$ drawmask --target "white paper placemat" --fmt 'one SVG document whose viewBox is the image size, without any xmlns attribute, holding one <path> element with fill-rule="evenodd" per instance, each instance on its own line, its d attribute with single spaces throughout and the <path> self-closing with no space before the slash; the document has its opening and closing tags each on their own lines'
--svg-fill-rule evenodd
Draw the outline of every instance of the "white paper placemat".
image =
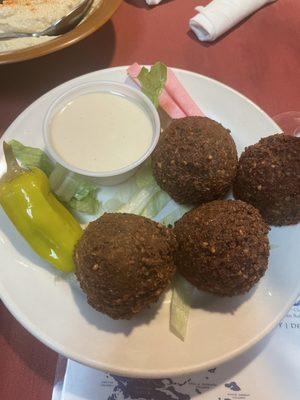
<svg viewBox="0 0 300 400">
<path fill-rule="evenodd" d="M 125 378 L 92 369 L 70 360 L 67 363 L 65 376 L 57 380 L 54 390 L 52 400 L 268 400 L 300 400 L 300 297 L 290 311 L 272 335 L 268 337 L 245 354 L 223 365 L 195 375 L 182 377 L 150 380 Z"/>
</svg>

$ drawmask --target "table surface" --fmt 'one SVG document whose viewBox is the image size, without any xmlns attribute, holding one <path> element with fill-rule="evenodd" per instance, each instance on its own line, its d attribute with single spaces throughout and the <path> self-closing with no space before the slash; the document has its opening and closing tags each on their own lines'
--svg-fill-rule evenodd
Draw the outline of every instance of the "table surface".
<svg viewBox="0 0 300 400">
<path fill-rule="evenodd" d="M 144 0 L 125 0 L 111 21 L 84 41 L 62 51 L 39 59 L 0 67 L 0 132 L 5 130 L 14 119 L 31 103 L 47 91 L 68 80 L 92 71 L 113 66 L 127 65 L 136 61 L 142 64 L 151 64 L 158 60 L 172 66 L 190 70 L 212 77 L 240 91 L 256 103 L 272 116 L 281 112 L 300 109 L 300 30 L 299 26 L 300 4 L 299 0 L 280 0 L 264 8 L 212 44 L 198 42 L 188 28 L 189 18 L 194 15 L 194 7 L 198 5 L 206 5 L 209 1 L 197 0 L 166 0 L 159 6 L 152 8 L 147 7 Z M 22 328 L 20 324 L 11 316 L 2 303 L 0 303 L 0 399 L 11 400 L 23 399 L 30 400 L 50 399 L 54 380 L 57 358 L 57 354 L 48 349 Z"/>
</svg>

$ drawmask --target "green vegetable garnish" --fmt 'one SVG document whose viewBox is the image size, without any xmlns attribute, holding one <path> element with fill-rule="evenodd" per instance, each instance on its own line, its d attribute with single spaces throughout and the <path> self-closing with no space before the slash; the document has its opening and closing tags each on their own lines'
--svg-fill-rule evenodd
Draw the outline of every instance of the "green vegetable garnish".
<svg viewBox="0 0 300 400">
<path fill-rule="evenodd" d="M 154 218 L 167 204 L 171 199 L 169 195 L 165 192 L 163 190 L 159 190 L 153 197 L 152 195 L 151 201 L 150 201 L 142 212 L 142 216 L 150 218 Z"/>
<path fill-rule="evenodd" d="M 175 222 L 181 218 L 184 214 L 190 210 L 191 210 L 192 207 L 184 205 L 180 205 L 175 209 L 173 210 L 168 214 L 162 218 L 159 222 L 165 225 L 165 226 L 174 225 Z"/>
<path fill-rule="evenodd" d="M 45 153 L 45 152 L 37 148 L 26 146 L 16 140 L 12 140 L 8 143 L 11 145 L 13 152 L 15 156 L 19 161 L 22 166 L 26 168 L 30 168 L 30 169 L 35 167 L 40 169 L 48 176 L 50 175 L 54 167 L 54 163 L 50 159 Z"/>
<path fill-rule="evenodd" d="M 165 206 L 170 200 L 170 198 L 168 194 L 160 189 L 155 180 L 152 173 L 151 163 L 147 160 L 141 167 L 132 179 L 116 187 L 113 197 L 103 202 L 102 207 L 102 212 L 110 212 L 131 213 L 151 218 L 155 217 Z M 105 188 L 102 192 L 105 196 Z"/>
<path fill-rule="evenodd" d="M 134 213 L 132 214 L 142 215 L 143 211 L 148 205 L 148 204 L 156 194 L 159 191 L 159 187 L 155 185 L 151 185 L 153 186 L 146 187 L 137 192 L 130 201 L 130 202 L 126 204 L 118 210 L 118 212 L 125 213 Z"/>
<path fill-rule="evenodd" d="M 120 199 L 116 198 L 112 198 L 102 203 L 102 210 L 103 214 L 105 212 L 110 213 L 117 212 L 124 204 Z"/>
<path fill-rule="evenodd" d="M 149 187 L 157 184 L 156 183 L 152 171 L 151 163 L 149 159 L 148 159 L 137 172 L 134 177 L 135 182 L 138 188 L 138 189 L 142 189 L 146 187 Z"/>
<path fill-rule="evenodd" d="M 48 176 L 51 190 L 55 193 L 59 200 L 72 209 L 83 213 L 93 215 L 98 212 L 100 204 L 97 198 L 98 187 L 86 180 L 81 176 L 68 170 L 59 164 L 54 164 L 50 159 L 45 152 L 37 148 L 26 146 L 14 139 L 10 142 L 15 156 L 22 166 L 29 168 L 38 167 Z"/>
<path fill-rule="evenodd" d="M 172 297 L 170 311 L 170 328 L 171 332 L 175 334 L 179 338 L 184 341 L 187 331 L 191 300 L 194 289 L 192 285 L 179 275 L 174 279 L 174 285 L 172 293 Z"/>
<path fill-rule="evenodd" d="M 82 176 L 70 171 L 57 163 L 49 177 L 50 186 L 53 191 L 61 201 L 74 210 L 80 212 L 91 215 L 97 214 L 100 205 L 97 197 L 98 187 L 82 177 Z"/>
<path fill-rule="evenodd" d="M 90 187 L 88 190 L 88 194 L 83 198 L 81 200 L 77 199 L 76 195 L 74 195 L 68 204 L 70 207 L 76 211 L 87 214 L 92 215 L 98 214 L 98 213 L 100 206 L 99 200 L 97 199 L 97 195 L 98 189 L 94 187 Z"/>
<path fill-rule="evenodd" d="M 150 72 L 147 68 L 143 67 L 142 68 L 138 76 L 138 80 L 140 81 L 141 85 L 142 92 L 151 100 L 157 108 L 159 104 L 159 97 L 163 89 L 167 79 L 167 66 L 161 62 L 157 62 L 151 67 Z"/>
</svg>

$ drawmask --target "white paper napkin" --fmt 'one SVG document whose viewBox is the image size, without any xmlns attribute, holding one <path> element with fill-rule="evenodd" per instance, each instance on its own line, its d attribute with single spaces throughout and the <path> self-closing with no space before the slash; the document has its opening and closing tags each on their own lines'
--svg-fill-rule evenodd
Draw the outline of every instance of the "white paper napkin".
<svg viewBox="0 0 300 400">
<path fill-rule="evenodd" d="M 205 7 L 201 6 L 195 8 L 199 13 L 190 20 L 190 27 L 196 35 L 200 41 L 213 41 L 249 15 L 263 6 L 277 0 L 214 0 Z"/>
<path fill-rule="evenodd" d="M 58 381 L 51 400 L 204 400 L 261 400 L 265 399 L 280 400 L 299 400 L 300 396 L 300 297 L 272 336 L 265 339 L 248 352 L 226 364 L 192 376 L 151 380 L 125 378 L 92 369 L 70 360 L 68 361 L 65 377 L 62 381 Z"/>
<path fill-rule="evenodd" d="M 149 5 L 157 5 L 163 0 L 146 0 L 146 3 Z"/>
</svg>

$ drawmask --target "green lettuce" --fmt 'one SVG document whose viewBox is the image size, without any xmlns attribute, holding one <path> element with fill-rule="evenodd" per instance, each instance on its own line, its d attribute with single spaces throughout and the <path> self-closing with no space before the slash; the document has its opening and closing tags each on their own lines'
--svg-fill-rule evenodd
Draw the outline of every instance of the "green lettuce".
<svg viewBox="0 0 300 400">
<path fill-rule="evenodd" d="M 130 201 L 130 202 L 121 207 L 118 211 L 118 212 L 123 213 L 131 213 L 139 215 L 142 215 L 143 211 L 148 205 L 152 200 L 152 199 L 159 190 L 160 189 L 156 186 L 150 186 L 142 189 L 135 194 Z"/>
<path fill-rule="evenodd" d="M 161 219 L 160 220 L 159 222 L 167 226 L 174 225 L 174 223 L 182 217 L 186 212 L 190 211 L 192 207 L 190 206 L 183 205 L 179 205 L 176 209 L 173 210 L 168 214 Z"/>
<path fill-rule="evenodd" d="M 146 216 L 146 217 L 151 218 L 157 215 L 164 207 L 168 203 L 170 199 L 169 195 L 160 189 L 155 180 L 152 173 L 151 162 L 148 160 L 141 166 L 133 178 L 126 182 L 115 187 L 114 190 L 113 197 L 103 202 L 101 210 L 102 213 L 107 212 L 132 213 L 138 215 Z M 105 188 L 102 193 L 105 194 Z"/>
<path fill-rule="evenodd" d="M 151 67 L 150 72 L 147 68 L 143 67 L 142 68 L 137 78 L 140 82 L 142 91 L 153 103 L 157 108 L 159 104 L 159 97 L 165 85 L 167 78 L 167 66 L 161 62 L 157 62 Z"/>
<path fill-rule="evenodd" d="M 163 190 L 159 190 L 152 196 L 151 200 L 143 210 L 141 215 L 148 218 L 153 218 L 168 204 L 171 199 L 169 195 L 165 192 Z"/>
<path fill-rule="evenodd" d="M 170 328 L 171 332 L 175 334 L 179 338 L 184 341 L 187 331 L 191 301 L 194 290 L 194 287 L 182 277 L 179 274 L 175 277 L 172 295 L 170 310 Z"/>
<path fill-rule="evenodd" d="M 91 215 L 95 215 L 99 213 L 100 205 L 100 203 L 97 197 L 98 188 L 90 186 L 86 195 L 86 196 L 80 199 L 80 195 L 75 194 L 67 204 L 74 210 L 82 213 Z"/>
<path fill-rule="evenodd" d="M 98 213 L 100 204 L 97 198 L 98 187 L 80 175 L 77 174 L 68 170 L 59 164 L 54 164 L 50 159 L 45 152 L 40 149 L 24 145 L 16 140 L 13 140 L 8 143 L 12 146 L 14 154 L 22 166 L 29 168 L 40 168 L 49 178 L 49 182 L 51 189 L 58 199 L 68 207 L 76 211 L 87 214 L 94 215 Z"/>
<path fill-rule="evenodd" d="M 35 168 L 33 167 L 40 168 L 48 177 L 54 168 L 54 164 L 46 154 L 45 152 L 37 148 L 26 146 L 16 140 L 11 140 L 9 143 L 13 150 L 15 156 L 23 167 L 28 168 Z"/>
<path fill-rule="evenodd" d="M 59 200 L 74 210 L 85 214 L 94 215 L 98 213 L 100 204 L 97 198 L 98 187 L 83 177 L 65 168 L 59 164 L 56 165 L 49 177 L 49 181 L 51 189 L 55 193 Z"/>
</svg>

